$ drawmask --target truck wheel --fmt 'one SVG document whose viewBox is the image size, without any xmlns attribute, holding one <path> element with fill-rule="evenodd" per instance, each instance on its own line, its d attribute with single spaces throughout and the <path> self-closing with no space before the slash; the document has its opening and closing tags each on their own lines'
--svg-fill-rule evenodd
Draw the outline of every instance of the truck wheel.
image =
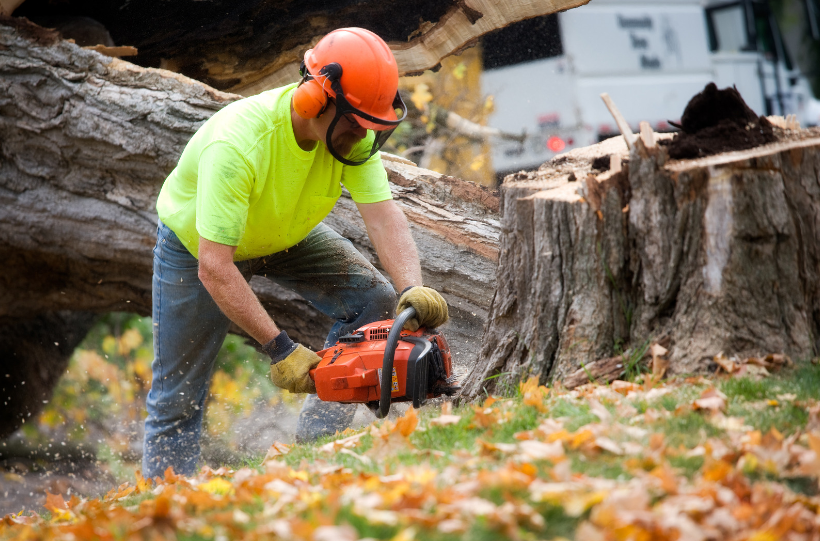
<svg viewBox="0 0 820 541">
<path fill-rule="evenodd" d="M 95 322 L 97 313 L 61 311 L 41 314 L 32 318 L 22 319 L 0 318 L 0 406 L 4 414 L 0 417 L 0 440 L 11 434 L 26 422 L 33 421 L 51 396 L 54 387 L 66 369 L 71 355 Z"/>
</svg>

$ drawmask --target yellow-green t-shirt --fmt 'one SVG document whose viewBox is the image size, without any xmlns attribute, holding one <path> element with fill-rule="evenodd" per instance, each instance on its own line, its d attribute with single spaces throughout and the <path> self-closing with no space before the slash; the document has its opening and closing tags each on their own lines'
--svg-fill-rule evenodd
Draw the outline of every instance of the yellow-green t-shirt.
<svg viewBox="0 0 820 541">
<path fill-rule="evenodd" d="M 233 259 L 238 261 L 271 254 L 289 248 L 300 241 L 329 214 L 341 194 L 341 186 L 345 185 L 356 203 L 373 203 L 391 199 L 387 176 L 378 153 L 361 166 L 346 166 L 334 159 L 322 142 L 317 143 L 310 152 L 298 147 L 292 128 L 290 105 L 294 84 L 234 102 L 218 112 L 199 128 L 184 150 L 177 166 L 165 181 L 158 198 L 157 207 L 159 218 L 176 234 L 187 249 L 198 258 L 199 236 L 217 243 L 238 247 Z M 358 144 L 370 146 L 371 136 Z"/>
</svg>

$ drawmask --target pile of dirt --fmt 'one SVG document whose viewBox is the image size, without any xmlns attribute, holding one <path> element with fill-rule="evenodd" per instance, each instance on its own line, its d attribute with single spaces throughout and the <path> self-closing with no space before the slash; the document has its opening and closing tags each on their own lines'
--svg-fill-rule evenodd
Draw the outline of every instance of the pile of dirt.
<svg viewBox="0 0 820 541">
<path fill-rule="evenodd" d="M 776 140 L 771 123 L 764 117 L 758 117 L 747 105 L 736 88 L 727 88 L 719 90 L 714 83 L 709 83 L 702 92 L 694 96 L 686 106 L 679 127 L 682 131 L 672 139 L 660 143 L 668 146 L 669 156 L 674 159 L 687 159 L 703 157 L 724 152 L 751 148 L 769 143 Z"/>
</svg>

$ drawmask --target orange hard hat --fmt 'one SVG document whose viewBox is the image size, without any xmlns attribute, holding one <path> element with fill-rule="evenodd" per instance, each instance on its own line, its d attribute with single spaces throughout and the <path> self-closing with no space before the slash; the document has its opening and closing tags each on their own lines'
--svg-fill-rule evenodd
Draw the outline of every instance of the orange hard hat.
<svg viewBox="0 0 820 541">
<path fill-rule="evenodd" d="M 397 64 L 392 52 L 384 41 L 373 32 L 360 28 L 343 28 L 332 31 L 320 40 L 314 48 L 307 51 L 304 57 L 305 68 L 328 95 L 335 98 L 336 92 L 329 83 L 325 84 L 322 74 L 322 69 L 333 63 L 340 65 L 342 70 L 340 81 L 345 99 L 354 107 L 367 115 L 389 122 L 396 122 L 398 118 L 393 106 L 398 90 L 399 77 Z M 358 123 L 366 129 L 377 130 L 388 130 L 391 126 L 370 121 L 355 114 Z"/>
</svg>

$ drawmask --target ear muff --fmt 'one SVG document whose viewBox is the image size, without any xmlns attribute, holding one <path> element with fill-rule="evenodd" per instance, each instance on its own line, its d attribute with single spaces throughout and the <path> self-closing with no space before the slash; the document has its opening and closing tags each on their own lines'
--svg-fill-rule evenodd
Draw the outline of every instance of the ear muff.
<svg viewBox="0 0 820 541">
<path fill-rule="evenodd" d="M 323 113 L 327 106 L 328 98 L 320 83 L 311 78 L 300 85 L 295 91 L 293 95 L 293 107 L 299 116 L 306 119 L 317 118 Z"/>
</svg>

